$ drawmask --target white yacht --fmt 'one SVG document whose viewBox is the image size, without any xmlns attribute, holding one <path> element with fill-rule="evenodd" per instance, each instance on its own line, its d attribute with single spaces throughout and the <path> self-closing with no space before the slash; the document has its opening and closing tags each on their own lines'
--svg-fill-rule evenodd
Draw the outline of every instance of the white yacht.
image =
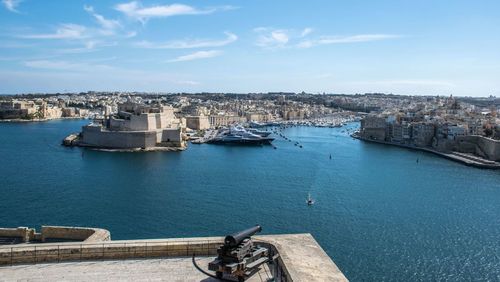
<svg viewBox="0 0 500 282">
<path fill-rule="evenodd" d="M 214 138 L 209 143 L 232 143 L 255 144 L 268 144 L 272 142 L 275 138 L 268 137 L 264 137 L 253 133 L 246 130 L 240 126 L 232 126 L 227 129 L 222 131 Z"/>
<path fill-rule="evenodd" d="M 256 135 L 258 135 L 262 137 L 268 137 L 271 133 L 270 131 L 260 130 L 253 128 L 244 128 L 244 127 L 240 125 L 236 125 L 235 128 L 239 130 L 245 130 Z"/>
</svg>

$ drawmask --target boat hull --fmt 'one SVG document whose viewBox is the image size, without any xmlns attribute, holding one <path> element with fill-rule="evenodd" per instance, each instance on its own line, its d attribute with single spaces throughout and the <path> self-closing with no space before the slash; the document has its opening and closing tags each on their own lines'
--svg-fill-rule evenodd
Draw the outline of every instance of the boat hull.
<svg viewBox="0 0 500 282">
<path fill-rule="evenodd" d="M 275 139 L 273 138 L 263 138 L 258 140 L 254 139 L 247 139 L 229 140 L 217 139 L 211 140 L 207 143 L 216 144 L 234 144 L 253 145 L 262 145 L 271 144 L 271 142 Z"/>
</svg>

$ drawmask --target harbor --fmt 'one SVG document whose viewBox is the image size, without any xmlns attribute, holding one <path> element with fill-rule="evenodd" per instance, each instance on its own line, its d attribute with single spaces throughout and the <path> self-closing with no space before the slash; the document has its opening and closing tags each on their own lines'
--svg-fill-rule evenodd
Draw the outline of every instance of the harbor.
<svg viewBox="0 0 500 282">
<path fill-rule="evenodd" d="M 500 196 L 498 171 L 472 168 L 432 154 L 389 146 L 374 145 L 352 138 L 348 133 L 359 129 L 359 123 L 350 123 L 341 128 L 304 126 L 274 127 L 275 131 L 285 136 L 288 140 L 274 133 L 273 146 L 244 146 L 188 145 L 188 149 L 179 153 L 150 152 L 146 153 L 103 152 L 77 147 L 59 146 L 60 141 L 67 133 L 80 130 L 87 120 L 57 120 L 43 123 L 19 124 L 5 123 L 0 128 L 2 162 L 0 168 L 6 176 L 0 180 L 4 197 L 10 200 L 2 203 L 2 209 L 8 216 L 2 217 L 2 226 L 37 226 L 41 223 L 71 226 L 96 226 L 110 230 L 113 240 L 136 238 L 178 238 L 212 236 L 248 227 L 248 222 L 257 222 L 266 227 L 264 234 L 311 233 L 350 281 L 382 281 L 389 277 L 398 281 L 420 280 L 429 281 L 436 277 L 455 276 L 459 280 L 494 280 L 500 274 L 497 260 L 499 231 L 497 224 Z M 228 223 L 228 217 L 210 216 L 219 214 L 221 209 L 230 210 L 232 221 Z M 309 192 L 315 205 L 306 205 Z M 21 169 L 28 172 L 24 175 L 15 174 Z M 25 208 L 28 203 L 31 212 L 27 213 Z"/>
<path fill-rule="evenodd" d="M 300 120 L 278 120 L 266 123 L 252 122 L 241 124 L 233 124 L 226 127 L 222 127 L 215 129 L 208 129 L 204 131 L 202 136 L 198 136 L 194 135 L 189 137 L 192 144 L 201 144 L 205 143 L 218 144 L 256 144 L 258 145 L 271 144 L 275 136 L 283 139 L 289 142 L 293 142 L 282 131 L 287 128 L 302 126 L 307 127 L 330 128 L 341 128 L 350 123 L 355 121 L 359 121 L 359 117 L 351 116 L 347 118 L 341 118 L 333 116 L 323 118 Z M 293 144 L 302 148 L 302 146 L 298 141 Z"/>
</svg>

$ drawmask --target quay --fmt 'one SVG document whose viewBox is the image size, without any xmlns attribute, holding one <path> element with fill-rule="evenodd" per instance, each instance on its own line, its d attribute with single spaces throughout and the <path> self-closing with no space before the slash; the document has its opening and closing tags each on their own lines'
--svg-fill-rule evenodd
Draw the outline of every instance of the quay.
<svg viewBox="0 0 500 282">
<path fill-rule="evenodd" d="M 359 134 L 354 133 L 350 136 L 363 141 L 375 143 L 400 147 L 408 149 L 423 151 L 437 155 L 453 161 L 461 163 L 469 166 L 486 169 L 500 169 L 500 163 L 484 159 L 471 155 L 463 153 L 458 152 L 454 152 L 448 153 L 442 152 L 429 148 L 414 146 L 407 145 L 378 140 L 366 138 L 361 137 Z"/>
</svg>

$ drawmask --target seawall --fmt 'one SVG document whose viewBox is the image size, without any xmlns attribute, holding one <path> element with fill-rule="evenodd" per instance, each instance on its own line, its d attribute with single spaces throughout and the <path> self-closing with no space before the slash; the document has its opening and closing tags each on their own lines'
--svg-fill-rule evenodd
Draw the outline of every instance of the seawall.
<svg viewBox="0 0 500 282">
<path fill-rule="evenodd" d="M 381 144 L 386 145 L 395 146 L 403 148 L 415 150 L 422 151 L 434 154 L 456 162 L 458 162 L 469 166 L 486 169 L 500 169 L 500 163 L 490 164 L 492 163 L 485 163 L 473 160 L 473 159 L 451 153 L 445 153 L 434 150 L 430 148 L 419 147 L 400 144 L 383 141 L 364 138 L 355 134 L 351 134 L 352 137 L 363 141 Z"/>
</svg>

